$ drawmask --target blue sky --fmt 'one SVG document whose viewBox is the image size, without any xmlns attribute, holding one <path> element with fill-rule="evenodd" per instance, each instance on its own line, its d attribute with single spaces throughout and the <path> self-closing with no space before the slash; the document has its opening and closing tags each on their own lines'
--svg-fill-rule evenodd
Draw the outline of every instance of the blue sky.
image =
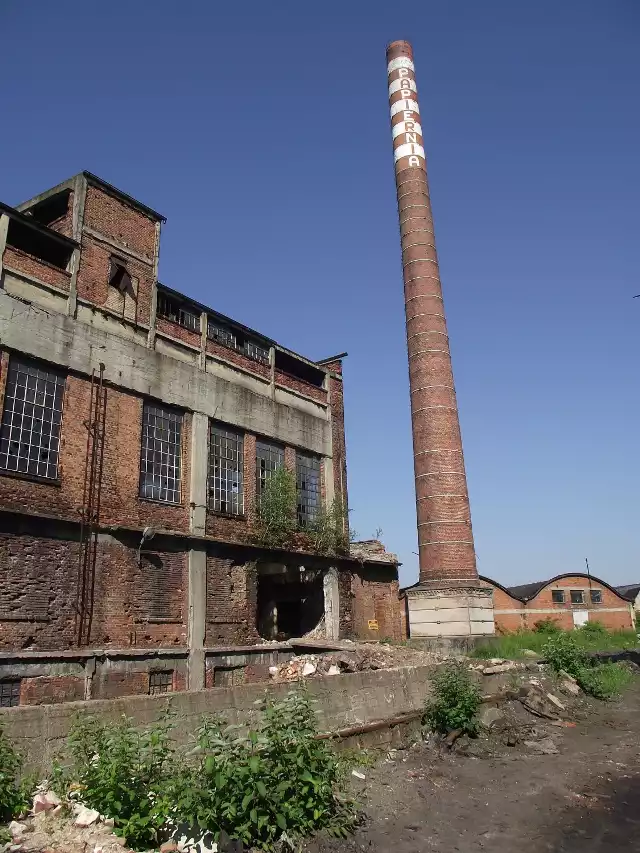
<svg viewBox="0 0 640 853">
<path fill-rule="evenodd" d="M 351 523 L 364 538 L 380 527 L 387 547 L 401 554 L 401 581 L 413 582 L 418 572 L 400 255 L 386 89 L 385 43 L 403 37 L 413 42 L 480 571 L 506 584 L 531 581 L 585 566 L 611 582 L 640 581 L 639 514 L 640 314 L 638 254 L 640 7 L 636 0 L 537 0 L 425 0 L 421 3 L 341 2 L 150 3 L 2 0 L 3 129 L 0 199 L 14 204 L 85 168 L 167 215 L 161 251 L 161 280 L 315 359 L 348 350 L 345 373 Z"/>
</svg>

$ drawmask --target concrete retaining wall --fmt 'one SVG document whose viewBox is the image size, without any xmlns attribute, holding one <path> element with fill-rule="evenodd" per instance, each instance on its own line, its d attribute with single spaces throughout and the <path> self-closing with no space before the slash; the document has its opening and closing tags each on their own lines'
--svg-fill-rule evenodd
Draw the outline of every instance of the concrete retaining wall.
<svg viewBox="0 0 640 853">
<path fill-rule="evenodd" d="M 283 697 L 294 685 L 286 683 L 266 686 L 258 684 L 229 688 L 220 688 L 158 696 L 134 696 L 119 699 L 0 709 L 0 723 L 11 740 L 25 756 L 27 769 L 46 774 L 54 756 L 64 748 L 65 740 L 75 716 L 80 713 L 115 722 L 125 714 L 141 725 L 152 723 L 170 706 L 176 716 L 176 738 L 184 742 L 197 729 L 204 715 L 222 715 L 233 723 L 248 723 L 257 716 L 255 702 L 266 694 Z M 330 731 L 392 717 L 421 708 L 430 691 L 430 667 L 421 666 L 363 672 L 312 679 L 307 682 L 309 692 L 316 705 L 320 731 Z"/>
</svg>

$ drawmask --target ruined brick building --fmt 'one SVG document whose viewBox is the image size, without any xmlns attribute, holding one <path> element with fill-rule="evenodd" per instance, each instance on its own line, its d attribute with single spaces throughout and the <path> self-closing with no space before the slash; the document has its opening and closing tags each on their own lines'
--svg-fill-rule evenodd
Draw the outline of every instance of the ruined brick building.
<svg viewBox="0 0 640 853">
<path fill-rule="evenodd" d="M 320 506 L 337 498 L 347 506 L 347 489 L 341 356 L 315 362 L 157 282 L 162 215 L 85 171 L 16 208 L 0 205 L 0 699 L 5 704 L 89 698 L 236 683 L 261 676 L 281 651 L 260 644 L 263 639 L 285 639 L 309 633 L 331 640 L 341 637 L 400 637 L 396 559 L 372 542 L 339 557 L 314 553 L 303 530 Z M 271 551 L 255 544 L 256 499 L 269 474 L 281 465 L 296 472 L 301 533 L 288 551 Z"/>
</svg>

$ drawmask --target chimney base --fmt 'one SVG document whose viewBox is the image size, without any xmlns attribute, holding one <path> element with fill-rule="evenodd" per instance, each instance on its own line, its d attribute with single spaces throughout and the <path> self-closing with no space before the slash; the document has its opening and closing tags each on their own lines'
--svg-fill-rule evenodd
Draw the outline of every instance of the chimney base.
<svg viewBox="0 0 640 853">
<path fill-rule="evenodd" d="M 491 588 L 471 581 L 448 582 L 420 584 L 406 591 L 408 608 L 409 636 L 413 639 L 430 638 L 455 639 L 493 636 L 495 632 L 493 608 L 493 596 Z"/>
</svg>

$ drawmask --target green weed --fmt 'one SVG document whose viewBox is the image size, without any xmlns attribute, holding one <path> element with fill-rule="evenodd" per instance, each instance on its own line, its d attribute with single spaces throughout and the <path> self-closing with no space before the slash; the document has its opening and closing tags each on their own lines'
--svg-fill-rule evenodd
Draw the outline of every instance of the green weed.
<svg viewBox="0 0 640 853">
<path fill-rule="evenodd" d="M 7 822 L 16 817 L 28 808 L 30 803 L 30 797 L 35 786 L 31 777 L 20 782 L 20 775 L 23 764 L 21 757 L 11 744 L 0 725 L 0 823 Z"/>
<path fill-rule="evenodd" d="M 480 726 L 476 715 L 481 701 L 480 691 L 473 681 L 467 667 L 458 663 L 449 663 L 441 667 L 433 677 L 433 697 L 428 701 L 425 712 L 425 721 L 433 731 L 445 734 L 450 731 L 459 729 L 470 735 L 476 735 Z"/>
</svg>

